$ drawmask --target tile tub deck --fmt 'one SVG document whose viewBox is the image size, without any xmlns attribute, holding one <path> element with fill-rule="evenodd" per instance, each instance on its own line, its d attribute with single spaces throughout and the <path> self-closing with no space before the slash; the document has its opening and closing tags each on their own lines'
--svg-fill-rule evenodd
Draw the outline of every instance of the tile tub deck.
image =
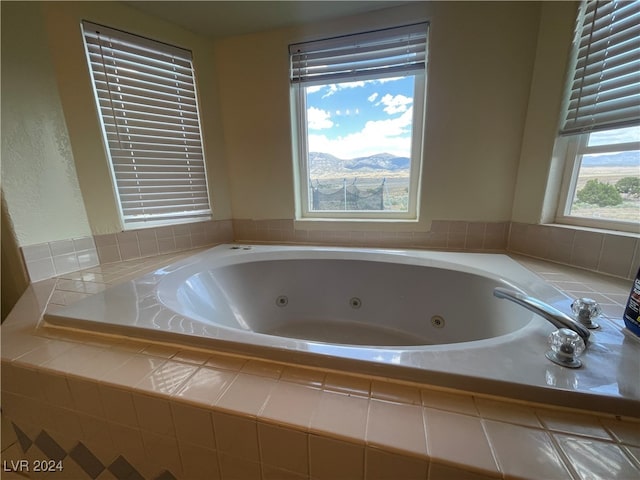
<svg viewBox="0 0 640 480">
<path fill-rule="evenodd" d="M 16 433 L 16 442 L 3 453 L 3 460 L 27 459 L 32 478 L 181 478 L 264 479 L 407 478 L 436 479 L 459 478 L 609 478 L 630 479 L 640 477 L 640 419 L 560 408 L 438 388 L 432 386 L 305 367 L 223 353 L 87 333 L 35 328 L 45 310 L 50 311 L 196 252 L 192 251 L 89 268 L 31 285 L 2 327 L 2 412 Z M 572 296 L 590 296 L 602 304 L 606 321 L 622 327 L 620 319 L 630 282 L 522 257 L 512 257 Z M 33 472 L 34 461 L 50 458 L 62 461 L 63 471 L 45 473 Z"/>
</svg>

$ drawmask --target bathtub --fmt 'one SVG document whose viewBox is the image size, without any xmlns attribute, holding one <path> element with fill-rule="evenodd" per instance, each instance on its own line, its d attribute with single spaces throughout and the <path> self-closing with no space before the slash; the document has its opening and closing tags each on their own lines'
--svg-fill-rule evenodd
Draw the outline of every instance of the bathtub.
<svg viewBox="0 0 640 480">
<path fill-rule="evenodd" d="M 614 402 L 616 411 L 637 408 L 638 396 L 637 387 L 624 391 L 618 368 L 638 368 L 636 351 L 634 364 L 624 365 L 621 333 L 605 325 L 582 359 L 585 366 L 578 370 L 565 369 L 546 360 L 547 337 L 556 327 L 517 304 L 493 297 L 494 287 L 507 287 L 533 296 L 564 312 L 570 314 L 570 298 L 506 255 L 323 247 L 221 245 L 106 290 L 44 317 L 41 328 L 80 329 L 263 358 L 274 361 L 338 370 L 521 399 L 584 408 L 602 409 L 603 398 Z M 635 375 L 629 369 L 629 383 Z"/>
</svg>

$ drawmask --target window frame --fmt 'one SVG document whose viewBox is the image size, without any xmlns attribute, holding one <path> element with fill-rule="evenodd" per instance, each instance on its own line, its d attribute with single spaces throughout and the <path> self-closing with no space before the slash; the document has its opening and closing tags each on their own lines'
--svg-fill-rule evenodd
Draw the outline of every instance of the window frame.
<svg viewBox="0 0 640 480">
<path fill-rule="evenodd" d="M 556 223 L 593 228 L 597 228 L 635 233 L 640 233 L 640 222 L 626 222 L 620 220 L 579 216 L 570 214 L 576 192 L 577 182 L 581 167 L 582 157 L 590 154 L 629 151 L 638 149 L 639 144 L 635 142 L 612 144 L 604 144 L 593 146 L 588 146 L 590 132 L 558 138 L 563 144 L 565 162 L 556 215 Z"/>
<path fill-rule="evenodd" d="M 83 20 L 81 26 L 83 45 L 105 152 L 108 162 L 114 196 L 122 229 L 126 230 L 192 223 L 211 220 L 213 216 L 208 182 L 205 147 L 203 137 L 196 77 L 191 51 L 155 40 Z M 112 95 L 119 95 L 120 91 L 110 86 L 111 76 L 106 77 L 106 57 L 102 57 L 103 73 L 93 67 L 99 63 L 92 60 L 89 37 L 93 46 L 101 52 L 108 41 L 114 42 L 114 53 L 118 50 L 119 42 L 123 50 L 136 49 L 135 58 L 143 59 L 138 63 L 141 69 L 154 68 L 161 72 L 157 78 L 170 74 L 170 70 L 158 66 L 154 56 L 171 57 L 189 65 L 191 83 L 187 87 L 193 89 L 193 106 L 184 110 L 194 116 L 197 124 L 190 127 L 183 124 L 181 129 L 183 106 L 182 93 L 167 93 L 168 87 L 144 89 L 144 93 L 132 94 L 132 106 L 138 95 L 149 97 L 151 104 L 140 100 L 142 109 L 149 109 L 142 117 L 160 117 L 151 111 L 164 101 L 177 101 L 178 107 L 172 109 L 181 114 L 162 114 L 163 120 L 137 119 L 130 104 L 126 109 L 124 99 L 114 100 Z M 132 200 L 125 199 L 124 195 L 135 195 L 131 188 L 120 181 L 127 175 L 117 174 L 114 154 L 118 151 L 130 155 L 133 160 L 129 165 L 119 159 L 118 165 L 137 169 L 136 163 L 142 164 L 136 176 L 140 207 L 132 207 Z M 166 186 L 148 186 L 149 176 L 159 175 L 162 168 L 167 168 L 169 174 L 176 173 Z M 153 208 L 157 206 L 166 210 L 160 213 L 130 214 L 133 209 Z M 154 141 L 163 142 L 169 147 L 183 148 L 183 153 L 162 151 L 162 145 L 152 146 Z M 108 93 L 99 94 L 97 76 L 105 76 Z M 205 206 L 200 208 L 172 208 L 176 203 L 187 204 L 190 194 L 193 205 Z M 107 127 L 108 120 L 113 124 L 111 128 L 117 139 L 118 146 L 114 146 Z M 139 86 L 137 81 L 121 84 L 135 91 Z M 146 147 L 134 146 L 136 135 L 141 143 L 147 142 Z M 143 191 L 146 185 L 159 200 L 152 199 L 149 193 Z M 199 186 L 188 186 L 191 180 L 204 183 Z M 203 170 L 192 177 L 192 168 Z M 116 74 L 113 78 L 122 79 L 125 75 Z M 190 180 L 178 179 L 179 175 L 187 176 Z M 121 141 L 120 136 L 129 136 L 129 140 Z M 143 74 L 135 70 L 131 70 L 134 76 Z M 143 56 L 142 51 L 149 51 L 149 56 Z M 108 106 L 101 105 L 101 101 L 108 101 Z M 126 69 L 114 63 L 115 68 Z M 113 61 L 121 59 L 115 54 Z M 119 110 L 124 111 L 124 115 L 115 112 Z M 119 89 L 120 84 L 116 82 L 114 86 Z M 122 145 L 130 142 L 129 148 Z M 175 158 L 162 158 L 167 155 Z M 155 158 L 154 150 L 159 152 Z M 200 199 L 196 202 L 193 195 Z M 138 126 L 132 126 L 138 120 Z M 200 153 L 201 159 L 195 159 Z"/>
<path fill-rule="evenodd" d="M 306 83 L 290 83 L 290 97 L 294 178 L 295 208 L 296 220 L 376 221 L 399 221 L 418 222 L 419 216 L 426 116 L 426 94 L 428 75 L 428 61 L 425 60 L 424 69 L 418 72 L 401 73 L 394 76 L 401 77 L 414 76 L 413 112 L 410 155 L 408 205 L 406 211 L 350 210 L 345 211 L 329 210 L 312 210 L 311 206 L 308 157 L 308 141 L 306 87 L 350 82 L 354 81 L 383 79 L 389 77 L 384 75 L 348 76 L 335 80 L 317 81 Z M 426 39 L 425 46 L 428 58 L 429 29 L 428 22 L 422 22 L 426 29 Z M 377 32 L 366 32 L 373 35 Z"/>
<path fill-rule="evenodd" d="M 621 7 L 627 9 L 626 15 L 615 16 L 617 6 L 610 2 L 584 0 L 578 9 L 571 58 L 567 70 L 559 130 L 554 150 L 564 164 L 555 215 L 555 223 L 618 231 L 640 233 L 640 222 L 579 216 L 571 213 L 583 156 L 591 154 L 628 151 L 638 149 L 638 142 L 588 146 L 589 136 L 593 133 L 640 125 L 640 118 L 630 113 L 639 104 L 637 95 L 627 93 L 634 84 L 628 82 L 627 70 L 639 62 L 628 55 L 639 47 L 628 40 L 633 24 L 629 27 L 619 27 L 638 17 L 637 6 L 634 11 L 626 4 Z M 593 92 L 594 88 L 604 91 L 602 98 Z M 611 94 L 616 99 L 617 105 L 610 101 Z M 593 72 L 601 69 L 598 78 Z M 608 57 L 610 47 L 612 51 L 610 62 Z M 625 55 L 632 58 L 621 60 Z M 615 35 L 611 41 L 608 35 Z M 623 73 L 615 73 L 617 68 Z M 610 19 L 606 24 L 603 18 Z M 620 86 L 612 86 L 620 82 Z"/>
</svg>

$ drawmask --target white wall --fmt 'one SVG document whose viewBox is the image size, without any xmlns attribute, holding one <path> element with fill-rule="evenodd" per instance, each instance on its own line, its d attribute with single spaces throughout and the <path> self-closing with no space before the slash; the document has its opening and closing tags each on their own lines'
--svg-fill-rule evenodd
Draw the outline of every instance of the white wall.
<svg viewBox="0 0 640 480">
<path fill-rule="evenodd" d="M 2 187 L 7 206 L 9 224 L 13 226 L 19 246 L 121 231 L 116 199 L 103 142 L 83 46 L 80 25 L 82 18 L 185 47 L 193 51 L 199 91 L 203 136 L 207 157 L 207 172 L 215 219 L 230 219 L 228 183 L 212 46 L 211 41 L 128 7 L 120 2 L 8 2 L 2 6 Z"/>
<path fill-rule="evenodd" d="M 211 41 L 116 2 L 5 2 L 2 7 L 2 180 L 7 209 L 20 246 L 92 234 L 113 233 L 121 230 L 80 35 L 80 19 L 86 19 L 190 48 L 194 53 L 202 111 L 207 164 L 215 218 L 283 219 L 294 216 L 294 192 L 290 124 L 287 45 L 292 42 L 422 20 L 430 20 L 430 58 L 421 224 L 405 226 L 386 224 L 379 229 L 427 229 L 431 219 L 482 221 L 536 221 L 541 217 L 562 85 L 575 5 L 567 2 L 416 2 L 407 6 L 299 28 L 284 29 Z"/>
<path fill-rule="evenodd" d="M 2 186 L 10 222 L 13 226 L 19 246 L 84 236 L 91 233 L 79 185 L 70 143 L 49 51 L 40 4 L 31 2 L 10 2 L 2 4 Z"/>
<path fill-rule="evenodd" d="M 578 9 L 578 2 L 543 2 L 536 57 L 519 165 L 513 205 L 512 221 L 527 223 L 552 222 L 554 218 L 564 159 L 553 158 L 554 141 L 558 131 L 561 105 L 565 81 L 567 63 L 569 59 L 574 25 Z"/>
<path fill-rule="evenodd" d="M 290 125 L 287 44 L 294 42 L 425 20 L 430 22 L 429 69 L 421 225 L 426 228 L 430 219 L 482 221 L 510 221 L 523 130 L 525 122 L 538 35 L 540 4 L 529 2 L 417 2 L 411 5 L 302 28 L 277 30 L 229 38 L 216 42 L 216 51 L 226 146 L 230 172 L 233 217 L 259 219 L 294 218 L 294 194 Z M 400 226 L 396 224 L 391 227 L 416 229 L 416 225 Z"/>
</svg>

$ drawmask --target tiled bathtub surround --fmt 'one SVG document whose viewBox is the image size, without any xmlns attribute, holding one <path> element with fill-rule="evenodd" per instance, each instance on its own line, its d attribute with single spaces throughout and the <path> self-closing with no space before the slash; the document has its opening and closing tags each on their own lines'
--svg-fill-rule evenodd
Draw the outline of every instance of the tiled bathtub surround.
<svg viewBox="0 0 640 480">
<path fill-rule="evenodd" d="M 118 233 L 50 242 L 22 247 L 22 253 L 31 282 L 35 282 L 98 265 L 171 253 L 233 241 L 233 230 L 231 220 L 220 220 L 154 228 L 134 230 Z"/>
<path fill-rule="evenodd" d="M 95 240 L 101 264 L 111 263 L 163 254 L 211 245 L 228 242 L 233 240 L 232 220 L 202 222 L 127 231 L 115 234 L 95 235 Z"/>
<path fill-rule="evenodd" d="M 538 225 L 513 222 L 478 222 L 434 220 L 428 232 L 410 231 L 356 230 L 351 231 L 343 230 L 316 229 L 310 230 L 298 228 L 293 220 L 257 220 L 239 219 L 233 221 L 234 239 L 241 242 L 322 244 L 361 247 L 414 248 L 477 252 L 512 252 L 628 279 L 634 278 L 640 264 L 640 240 L 637 235 L 617 232 L 607 232 L 557 225 Z"/>
<path fill-rule="evenodd" d="M 22 254 L 31 282 L 35 282 L 52 277 L 95 266 L 100 263 L 93 237 L 82 237 L 72 239 L 56 241 L 22 247 Z"/>
<path fill-rule="evenodd" d="M 159 258 L 141 259 L 96 267 L 32 285 L 2 327 L 2 410 L 16 433 L 15 448 L 3 451 L 4 460 L 60 458 L 65 468 L 50 478 L 243 479 L 433 479 L 629 479 L 640 476 L 640 420 L 583 412 L 438 389 L 421 384 L 347 374 L 169 345 L 73 332 L 33 330 L 44 309 L 76 300 L 58 294 L 68 291 L 83 295 L 177 259 L 175 254 Z M 568 293 L 591 292 L 609 300 L 605 312 L 611 321 L 620 323 L 622 283 L 543 262 L 518 258 L 522 263 Z"/>
<path fill-rule="evenodd" d="M 289 219 L 275 220 L 260 220 L 234 219 L 233 224 L 235 240 L 245 242 L 300 243 L 304 244 L 364 247 L 413 248 L 443 249 L 461 251 L 504 251 L 507 245 L 509 230 L 509 222 L 433 221 L 429 232 L 413 231 L 354 230 L 304 229 L 296 227 L 295 222 Z"/>
<path fill-rule="evenodd" d="M 434 220 L 428 232 L 410 231 L 300 229 L 292 219 L 266 220 L 233 219 L 136 230 L 71 240 L 65 240 L 23 247 L 23 257 L 32 282 L 41 280 L 91 266 L 163 254 L 234 241 L 252 243 L 287 243 L 365 247 L 414 248 L 477 252 L 512 252 L 625 278 L 634 278 L 640 264 L 640 240 L 637 235 L 601 232 L 553 225 L 536 225 L 511 222 L 475 222 Z"/>
<path fill-rule="evenodd" d="M 608 233 L 600 231 L 553 225 L 537 225 L 512 222 L 510 231 L 508 251 L 557 262 L 628 279 L 634 278 L 640 266 L 640 239 L 638 235 L 619 233 Z"/>
</svg>

